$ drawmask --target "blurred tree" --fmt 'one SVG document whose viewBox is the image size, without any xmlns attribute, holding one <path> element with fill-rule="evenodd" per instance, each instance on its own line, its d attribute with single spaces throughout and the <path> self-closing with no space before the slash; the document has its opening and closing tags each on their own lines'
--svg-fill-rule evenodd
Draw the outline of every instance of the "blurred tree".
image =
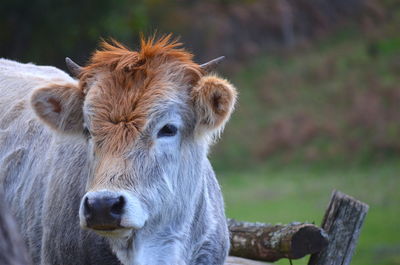
<svg viewBox="0 0 400 265">
<path fill-rule="evenodd" d="M 118 1 L 98 0 L 79 1 L 75 0 L 36 0 L 32 1 L 14 0 L 3 0 L 0 12 L 0 56 L 26 61 L 63 66 L 63 57 L 68 56 L 73 57 L 78 62 L 83 63 L 101 38 L 113 37 L 132 46 L 132 42 L 138 39 L 139 31 L 149 35 L 157 30 L 161 33 L 173 32 L 177 35 L 182 35 L 182 40 L 200 57 L 201 61 L 224 54 L 237 59 L 241 59 L 253 56 L 263 50 L 273 47 L 280 47 L 283 43 L 287 47 L 292 47 L 303 40 L 308 39 L 319 33 L 327 31 L 345 18 L 358 19 L 366 13 L 370 16 L 376 16 L 379 6 L 375 0 L 330 1 L 326 0 L 248 0 L 244 1 L 234 0 L 172 0 L 168 1 L 158 0 L 122 0 Z"/>
<path fill-rule="evenodd" d="M 134 35 L 146 26 L 147 20 L 145 6 L 143 1 L 133 5 L 128 1 L 124 0 L 117 2 L 105 0 L 89 0 L 85 1 L 67 0 L 54 1 L 50 0 L 25 1 L 21 0 L 3 0 L 0 12 L 0 55 L 23 61 L 31 61 L 42 64 L 48 64 L 63 65 L 64 56 L 70 56 L 80 61 L 86 59 L 101 37 L 112 36 L 116 38 L 126 38 Z"/>
</svg>

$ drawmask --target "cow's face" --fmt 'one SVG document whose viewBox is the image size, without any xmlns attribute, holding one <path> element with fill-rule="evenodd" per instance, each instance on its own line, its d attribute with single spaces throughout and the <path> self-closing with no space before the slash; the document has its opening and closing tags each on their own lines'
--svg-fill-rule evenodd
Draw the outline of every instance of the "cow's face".
<svg viewBox="0 0 400 265">
<path fill-rule="evenodd" d="M 236 95 L 235 90 L 227 81 L 214 76 L 203 76 L 198 66 L 191 62 L 188 54 L 180 50 L 185 57 L 163 57 L 162 54 L 140 58 L 139 54 L 125 50 L 125 57 L 120 55 L 116 65 L 96 65 L 96 53 L 92 61 L 92 65 L 85 68 L 80 80 L 80 86 L 56 84 L 36 91 L 32 97 L 32 104 L 39 117 L 56 130 L 79 135 L 87 147 L 88 164 L 90 168 L 86 190 L 81 202 L 79 215 L 82 228 L 90 228 L 103 235 L 118 237 L 130 235 L 132 230 L 140 229 L 147 224 L 155 224 L 170 216 L 179 215 L 179 211 L 186 211 L 181 203 L 194 196 L 201 181 L 200 168 L 204 160 L 210 139 L 222 128 L 232 111 Z M 135 66 L 130 65 L 119 68 L 119 64 L 129 55 L 138 58 L 132 59 Z M 108 51 L 100 51 L 97 55 L 105 55 Z M 115 47 L 107 47 L 115 52 Z M 171 47 L 170 52 L 177 51 Z"/>
</svg>

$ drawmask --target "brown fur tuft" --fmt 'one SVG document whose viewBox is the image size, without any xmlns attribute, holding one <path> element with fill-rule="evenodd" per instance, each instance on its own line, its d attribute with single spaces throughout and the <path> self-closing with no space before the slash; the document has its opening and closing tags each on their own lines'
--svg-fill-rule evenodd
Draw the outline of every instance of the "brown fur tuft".
<svg viewBox="0 0 400 265">
<path fill-rule="evenodd" d="M 79 79 L 84 80 L 91 76 L 100 70 L 116 71 L 125 74 L 131 71 L 141 70 L 145 72 L 150 70 L 155 67 L 163 64 L 169 61 L 175 61 L 184 64 L 193 75 L 193 79 L 198 79 L 200 75 L 201 71 L 200 67 L 192 61 L 193 55 L 182 48 L 181 49 L 182 43 L 172 39 L 172 35 L 168 34 L 157 40 L 155 36 L 147 39 L 142 37 L 140 41 L 141 47 L 139 51 L 133 51 L 115 40 L 108 41 L 103 41 L 100 45 L 101 49 L 94 52 L 90 60 L 88 65 L 84 67 Z"/>
</svg>

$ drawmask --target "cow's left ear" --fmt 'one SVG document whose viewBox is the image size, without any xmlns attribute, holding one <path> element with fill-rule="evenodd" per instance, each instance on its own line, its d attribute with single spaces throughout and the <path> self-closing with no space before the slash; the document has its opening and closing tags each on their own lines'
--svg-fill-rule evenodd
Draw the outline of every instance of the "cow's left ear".
<svg viewBox="0 0 400 265">
<path fill-rule="evenodd" d="M 236 101 L 237 93 L 235 88 L 231 83 L 226 80 L 213 75 L 208 75 L 202 77 L 192 91 L 192 99 L 195 107 L 195 111 L 198 119 L 197 126 L 201 127 L 202 130 L 215 131 L 220 131 L 228 120 L 233 110 Z"/>
<path fill-rule="evenodd" d="M 69 83 L 65 84 L 51 84 L 45 87 L 40 88 L 34 91 L 31 97 L 31 104 L 37 116 L 45 123 L 55 130 L 69 133 L 82 132 L 83 130 L 83 109 L 84 95 L 81 89 L 78 88 L 76 84 Z"/>
</svg>

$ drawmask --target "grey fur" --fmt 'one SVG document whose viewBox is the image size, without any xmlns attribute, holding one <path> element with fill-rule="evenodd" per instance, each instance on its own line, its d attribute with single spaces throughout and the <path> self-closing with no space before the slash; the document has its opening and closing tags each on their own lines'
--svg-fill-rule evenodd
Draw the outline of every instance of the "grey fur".
<svg viewBox="0 0 400 265">
<path fill-rule="evenodd" d="M 219 265 L 224 263 L 229 247 L 228 233 L 220 188 L 207 157 L 208 141 L 203 139 L 196 138 L 194 131 L 194 113 L 187 103 L 188 95 L 179 95 L 174 101 L 168 102 L 154 114 L 152 120 L 125 161 L 129 165 L 119 174 L 129 180 L 124 187 L 118 187 L 112 192 L 125 192 L 136 198 L 147 213 L 145 225 L 137 230 L 133 229 L 126 231 L 123 236 L 101 236 L 89 230 L 83 230 L 80 226 L 79 211 L 81 200 L 89 190 L 92 176 L 92 169 L 98 159 L 92 156 L 91 143 L 86 141 L 82 134 L 63 134 L 52 130 L 40 122 L 29 104 L 31 92 L 52 82 L 77 83 L 73 79 L 59 69 L 28 64 L 22 64 L 0 58 L 0 187 L 5 189 L 6 198 L 16 218 L 34 263 L 44 265 L 57 264 L 86 265 L 95 264 L 154 265 L 161 264 L 198 265 Z M 146 143 L 165 122 L 177 123 L 180 129 L 178 137 L 160 142 L 158 149 L 149 150 Z M 90 118 L 90 106 L 84 105 L 86 123 Z M 113 178 L 118 177 L 114 175 L 107 180 L 110 187 Z"/>
</svg>

